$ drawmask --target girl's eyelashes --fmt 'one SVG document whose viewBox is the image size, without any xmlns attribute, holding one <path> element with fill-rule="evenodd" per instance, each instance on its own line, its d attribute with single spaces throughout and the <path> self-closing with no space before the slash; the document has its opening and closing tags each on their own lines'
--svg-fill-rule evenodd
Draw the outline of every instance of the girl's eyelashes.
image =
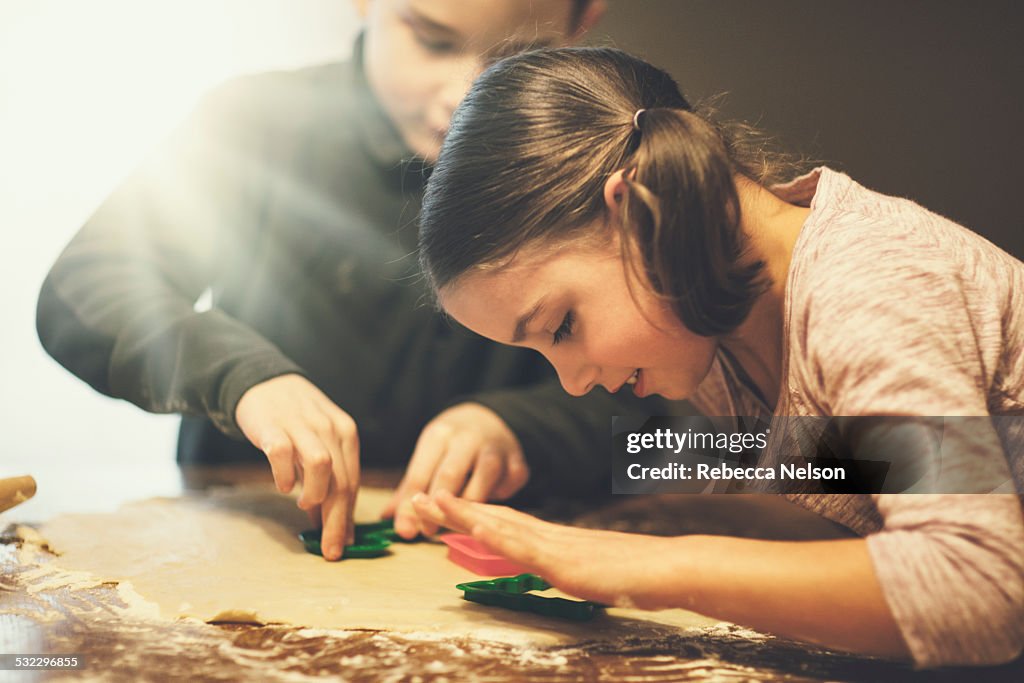
<svg viewBox="0 0 1024 683">
<path fill-rule="evenodd" d="M 574 312 L 570 309 L 566 313 L 559 327 L 553 334 L 553 344 L 556 345 L 565 339 L 571 336 L 575 319 Z"/>
</svg>

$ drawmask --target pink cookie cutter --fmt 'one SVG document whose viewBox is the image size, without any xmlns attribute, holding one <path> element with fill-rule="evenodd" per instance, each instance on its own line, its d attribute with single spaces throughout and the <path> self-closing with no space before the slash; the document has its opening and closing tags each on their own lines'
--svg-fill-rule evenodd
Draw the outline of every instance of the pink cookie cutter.
<svg viewBox="0 0 1024 683">
<path fill-rule="evenodd" d="M 457 564 L 479 575 L 486 576 L 510 576 L 525 573 L 526 569 L 505 557 L 492 553 L 479 541 L 468 535 L 455 533 L 449 533 L 439 536 L 440 540 L 448 546 L 448 559 Z"/>
</svg>

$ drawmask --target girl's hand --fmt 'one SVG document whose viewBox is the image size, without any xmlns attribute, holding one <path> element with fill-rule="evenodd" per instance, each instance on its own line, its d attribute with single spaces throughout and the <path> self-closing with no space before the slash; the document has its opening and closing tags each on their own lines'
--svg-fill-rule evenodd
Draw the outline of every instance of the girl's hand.
<svg viewBox="0 0 1024 683">
<path fill-rule="evenodd" d="M 323 556 L 329 560 L 340 559 L 343 545 L 353 542 L 354 533 L 352 515 L 360 477 L 358 436 L 354 420 L 304 377 L 292 374 L 277 377 L 254 386 L 244 393 L 236 408 L 236 422 L 247 438 L 267 456 L 277 487 L 283 493 L 291 492 L 297 480 L 302 482 L 302 491 L 297 505 L 310 513 L 311 521 L 323 527 L 322 540 Z"/>
<path fill-rule="evenodd" d="M 459 500 L 445 491 L 434 496 L 415 495 L 413 501 L 416 511 L 434 524 L 471 534 L 490 549 L 522 565 L 529 571 L 543 577 L 555 587 L 574 596 L 604 604 L 645 609 L 655 609 L 686 605 L 686 575 L 680 539 L 576 528 L 549 523 L 506 507 Z"/>
<path fill-rule="evenodd" d="M 548 523 L 505 507 L 468 502 L 442 492 L 436 496 L 416 495 L 413 501 L 418 512 L 438 524 L 469 533 L 492 550 L 520 564 L 566 593 L 604 604 L 645 609 L 680 607 L 767 633 L 813 642 L 831 648 L 884 657 L 908 658 L 911 654 L 883 594 L 865 538 L 812 541 L 773 541 L 721 536 L 660 537 L 573 528 Z"/>
<path fill-rule="evenodd" d="M 463 403 L 443 411 L 425 427 L 419 438 L 404 477 L 381 514 L 385 517 L 394 517 L 395 531 L 404 538 L 412 538 L 421 532 L 427 535 L 436 533 L 438 527 L 431 519 L 418 516 L 410 501 L 415 494 L 424 492 L 435 494 L 444 491 L 471 501 L 502 500 L 512 496 L 524 486 L 529 477 L 529 471 L 517 438 L 502 418 L 485 406 L 474 403 Z"/>
</svg>

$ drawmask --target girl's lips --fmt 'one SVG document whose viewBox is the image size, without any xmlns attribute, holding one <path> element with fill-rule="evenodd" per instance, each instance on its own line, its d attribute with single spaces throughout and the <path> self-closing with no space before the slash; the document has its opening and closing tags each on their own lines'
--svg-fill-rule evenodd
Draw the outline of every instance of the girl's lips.
<svg viewBox="0 0 1024 683">
<path fill-rule="evenodd" d="M 629 377 L 628 377 L 614 389 L 611 393 L 616 393 L 623 389 L 627 385 L 631 386 L 635 385 L 639 371 L 639 367 L 631 373 Z"/>
<path fill-rule="evenodd" d="M 646 395 L 645 390 L 645 375 L 644 371 L 638 369 L 637 374 L 637 379 L 633 387 L 634 394 L 638 397 L 643 397 Z"/>
</svg>

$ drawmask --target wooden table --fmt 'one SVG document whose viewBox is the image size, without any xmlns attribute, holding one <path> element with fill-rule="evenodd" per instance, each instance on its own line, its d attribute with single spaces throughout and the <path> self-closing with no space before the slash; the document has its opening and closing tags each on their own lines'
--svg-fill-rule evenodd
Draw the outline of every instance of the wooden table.
<svg viewBox="0 0 1024 683">
<path fill-rule="evenodd" d="M 726 625 L 698 634 L 680 633 L 623 640 L 612 649 L 604 642 L 536 650 L 466 638 L 412 639 L 401 634 L 370 630 L 319 632 L 294 627 L 210 624 L 189 620 L 126 619 L 115 611 L 120 601 L 114 583 L 88 589 L 29 592 L 19 578 L 27 569 L 18 564 L 14 540 L 8 533 L 0 547 L 0 653 L 76 653 L 85 657 L 85 668 L 74 672 L 0 672 L 0 680 L 113 680 L 294 681 L 306 676 L 328 676 L 347 681 L 678 681 L 703 680 L 822 681 L 1024 681 L 1021 660 L 1005 667 L 914 672 L 903 665 L 827 652 L 781 639 L 750 639 L 744 630 Z M 835 531 L 780 500 L 763 498 L 666 496 L 657 498 L 623 497 L 597 510 L 562 502 L 546 508 L 556 517 L 573 519 L 576 523 L 657 533 L 714 532 L 769 537 L 821 537 Z M 267 479 L 265 468 L 189 469 L 175 486 L 182 491 Z M 374 486 L 394 483 L 397 472 L 365 472 L 363 481 Z"/>
</svg>

